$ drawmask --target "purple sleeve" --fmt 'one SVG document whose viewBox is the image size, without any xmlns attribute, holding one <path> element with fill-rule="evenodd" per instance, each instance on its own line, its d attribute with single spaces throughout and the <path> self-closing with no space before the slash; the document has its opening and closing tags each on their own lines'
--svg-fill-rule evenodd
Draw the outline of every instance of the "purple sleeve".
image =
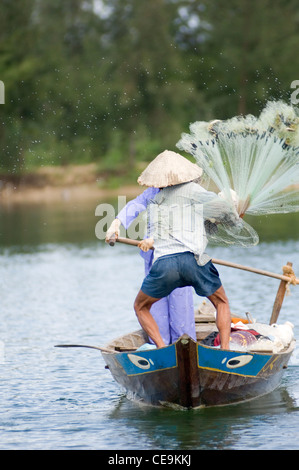
<svg viewBox="0 0 299 470">
<path fill-rule="evenodd" d="M 130 225 L 133 220 L 142 212 L 146 209 L 149 202 L 160 190 L 157 188 L 147 188 L 145 191 L 134 199 L 128 202 L 124 208 L 120 211 L 117 217 L 121 222 L 123 226 L 127 229 Z"/>
</svg>

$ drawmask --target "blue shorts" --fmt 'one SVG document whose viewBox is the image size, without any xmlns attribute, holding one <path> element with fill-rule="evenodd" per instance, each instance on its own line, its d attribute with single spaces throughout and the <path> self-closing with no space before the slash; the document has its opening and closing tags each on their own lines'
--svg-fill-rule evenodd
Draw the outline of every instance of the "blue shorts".
<svg viewBox="0 0 299 470">
<path fill-rule="evenodd" d="M 197 294 L 200 296 L 208 297 L 214 293 L 222 284 L 217 270 L 211 261 L 203 266 L 198 265 L 193 253 L 189 252 L 185 252 L 176 254 L 164 256 L 155 261 L 149 273 L 145 278 L 141 287 L 142 292 L 151 297 L 159 299 L 168 296 L 174 289 L 189 286 L 193 286 Z"/>
</svg>

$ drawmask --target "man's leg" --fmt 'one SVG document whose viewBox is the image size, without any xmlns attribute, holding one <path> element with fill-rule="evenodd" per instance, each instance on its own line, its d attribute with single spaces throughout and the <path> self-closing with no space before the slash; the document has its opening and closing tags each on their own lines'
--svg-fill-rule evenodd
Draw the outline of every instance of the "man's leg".
<svg viewBox="0 0 299 470">
<path fill-rule="evenodd" d="M 229 341 L 231 329 L 231 315 L 228 300 L 224 290 L 223 285 L 217 290 L 212 295 L 208 297 L 217 310 L 216 323 L 220 335 L 221 349 L 229 349 Z"/>
<path fill-rule="evenodd" d="M 135 300 L 134 305 L 135 312 L 139 322 L 141 326 L 147 334 L 154 342 L 158 348 L 166 346 L 162 338 L 157 324 L 150 312 L 150 309 L 153 304 L 159 300 L 159 299 L 148 296 L 140 290 Z"/>
</svg>

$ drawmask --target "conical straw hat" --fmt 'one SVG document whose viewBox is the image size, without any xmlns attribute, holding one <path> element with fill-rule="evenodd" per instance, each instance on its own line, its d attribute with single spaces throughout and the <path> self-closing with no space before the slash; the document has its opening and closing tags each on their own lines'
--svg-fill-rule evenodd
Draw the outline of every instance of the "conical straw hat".
<svg viewBox="0 0 299 470">
<path fill-rule="evenodd" d="M 158 155 L 146 168 L 139 177 L 137 181 L 141 185 L 158 188 L 162 188 L 192 181 L 198 178 L 202 175 L 202 169 L 197 165 L 192 163 L 181 155 L 172 151 L 165 150 L 165 151 Z"/>
</svg>

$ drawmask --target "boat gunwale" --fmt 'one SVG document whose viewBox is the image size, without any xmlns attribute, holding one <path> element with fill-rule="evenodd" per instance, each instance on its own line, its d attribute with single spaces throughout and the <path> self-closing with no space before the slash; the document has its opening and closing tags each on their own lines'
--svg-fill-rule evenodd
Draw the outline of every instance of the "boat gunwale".
<svg viewBox="0 0 299 470">
<path fill-rule="evenodd" d="M 125 334 L 112 340 L 103 347 L 100 348 L 102 353 L 111 354 L 127 354 L 142 353 L 148 351 L 159 351 L 167 348 L 175 344 L 180 341 L 183 335 L 175 342 L 160 348 L 155 349 L 155 348 L 147 350 L 139 351 L 137 347 L 132 348 L 128 347 L 129 348 L 122 350 L 118 350 L 114 348 L 122 346 L 113 346 L 113 342 L 114 343 L 124 338 L 128 337 L 128 338 L 132 335 L 140 334 L 140 338 L 145 335 L 142 329 L 129 333 Z M 295 347 L 296 341 L 295 337 L 291 341 L 286 347 L 279 351 L 257 351 L 253 350 L 225 349 L 216 348 L 212 346 L 203 344 L 201 341 L 195 341 L 190 337 L 188 338 L 199 346 L 206 349 L 215 351 L 219 350 L 221 351 L 234 352 L 246 355 L 265 356 L 270 356 L 287 354 L 293 351 Z"/>
</svg>

